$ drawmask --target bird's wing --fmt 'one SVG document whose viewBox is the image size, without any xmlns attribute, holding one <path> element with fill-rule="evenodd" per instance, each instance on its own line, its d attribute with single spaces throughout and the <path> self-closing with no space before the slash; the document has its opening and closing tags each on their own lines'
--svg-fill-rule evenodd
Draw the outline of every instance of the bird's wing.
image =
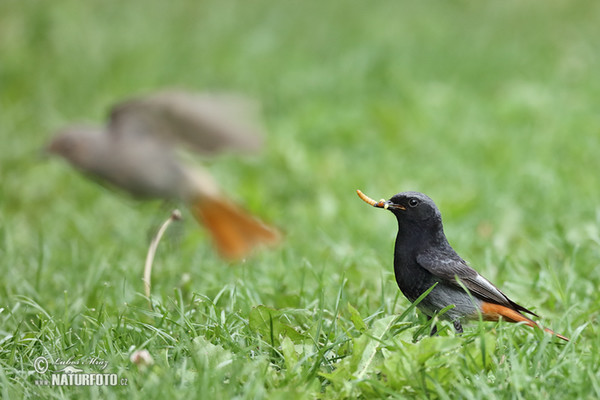
<svg viewBox="0 0 600 400">
<path fill-rule="evenodd" d="M 457 282 L 456 278 L 475 296 L 485 301 L 506 306 L 513 309 L 526 312 L 536 316 L 536 314 L 512 301 L 494 285 L 476 271 L 467 265 L 465 261 L 461 258 L 453 251 L 427 251 L 423 252 L 417 256 L 417 263 L 423 268 L 438 278 L 442 279 L 448 283 L 458 287 L 462 286 Z"/>
<path fill-rule="evenodd" d="M 225 150 L 250 151 L 258 150 L 262 143 L 262 130 L 258 124 L 256 108 L 250 100 L 233 95 L 217 94 L 202 94 L 180 91 L 166 91 L 123 102 L 113 107 L 110 114 L 109 130 L 111 135 L 155 139 L 169 146 L 180 143 L 199 153 L 210 155 Z"/>
</svg>

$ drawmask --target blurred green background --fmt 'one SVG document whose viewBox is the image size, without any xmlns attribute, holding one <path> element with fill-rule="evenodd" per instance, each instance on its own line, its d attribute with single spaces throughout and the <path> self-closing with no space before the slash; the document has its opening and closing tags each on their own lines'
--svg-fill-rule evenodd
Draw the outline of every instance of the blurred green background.
<svg viewBox="0 0 600 400">
<path fill-rule="evenodd" d="M 600 168 L 600 51 L 600 4 L 595 2 L 443 1 L 322 2 L 230 1 L 6 1 L 0 1 L 0 269 L 0 392 L 4 397 L 37 396 L 61 398 L 85 394 L 91 397 L 180 398 L 199 393 L 216 398 L 306 397 L 310 398 L 413 397 L 528 397 L 546 393 L 556 398 L 600 396 L 598 315 L 600 308 L 600 218 L 598 172 Z M 62 162 L 41 157 L 40 150 L 55 130 L 77 120 L 104 124 L 109 107 L 122 99 L 167 87 L 240 92 L 260 100 L 268 133 L 267 146 L 258 157 L 225 156 L 207 163 L 230 196 L 286 233 L 282 247 L 258 254 L 241 266 L 228 266 L 215 255 L 205 234 L 187 213 L 159 248 L 152 280 L 157 309 L 148 312 L 140 278 L 149 239 L 171 209 L 157 202 L 137 202 L 87 180 Z M 442 210 L 448 240 L 464 258 L 518 302 L 544 316 L 544 324 L 578 340 L 564 347 L 549 343 L 550 339 L 524 328 L 474 324 L 458 342 L 448 328 L 440 337 L 407 344 L 414 351 L 433 346 L 427 360 L 438 360 L 435 369 L 454 372 L 438 377 L 426 360 L 407 353 L 420 363 L 404 371 L 392 356 L 402 349 L 399 331 L 416 333 L 423 318 L 412 311 L 385 333 L 387 344 L 369 354 L 367 342 L 381 318 L 402 313 L 410 304 L 398 293 L 391 266 L 396 223 L 390 214 L 369 208 L 354 195 L 357 188 L 376 199 L 414 189 L 430 195 Z M 64 358 L 95 354 L 110 360 L 110 369 L 131 378 L 127 388 L 58 388 L 36 386 L 30 375 L 32 360 L 41 354 Z M 263 328 L 252 322 L 259 305 L 273 307 L 286 326 L 305 336 L 300 339 L 284 331 L 267 341 Z M 155 366 L 139 372 L 128 360 L 132 348 L 147 348 L 155 358 Z M 487 348 L 476 341 L 496 343 L 481 365 L 469 362 L 468 351 Z M 230 356 L 228 366 L 216 368 L 206 347 Z M 360 314 L 371 334 L 366 333 L 347 304 Z"/>
</svg>

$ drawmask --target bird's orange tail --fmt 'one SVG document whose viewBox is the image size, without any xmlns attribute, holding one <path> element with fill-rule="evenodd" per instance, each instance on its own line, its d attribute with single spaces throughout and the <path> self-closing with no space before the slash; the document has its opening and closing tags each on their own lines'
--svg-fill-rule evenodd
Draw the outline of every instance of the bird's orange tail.
<svg viewBox="0 0 600 400">
<path fill-rule="evenodd" d="M 514 310 L 507 307 L 496 304 L 484 302 L 481 307 L 481 311 L 484 319 L 490 321 L 498 321 L 500 317 L 501 317 L 507 321 L 516 323 L 519 322 L 523 322 L 529 326 L 539 328 L 565 341 L 569 341 L 568 338 L 549 329 L 542 327 L 532 320 L 526 317 L 517 311 Z"/>
<path fill-rule="evenodd" d="M 204 197 L 195 201 L 191 207 L 192 213 L 198 221 L 207 227 L 220 254 L 225 258 L 232 260 L 240 259 L 246 256 L 256 246 L 262 244 L 275 244 L 280 237 L 278 231 L 264 224 L 227 200 Z"/>
</svg>

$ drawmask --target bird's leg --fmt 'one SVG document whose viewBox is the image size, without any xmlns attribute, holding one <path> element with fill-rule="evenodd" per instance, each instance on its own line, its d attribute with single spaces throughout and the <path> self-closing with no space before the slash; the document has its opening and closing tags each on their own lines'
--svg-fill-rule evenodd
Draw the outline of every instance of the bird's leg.
<svg viewBox="0 0 600 400">
<path fill-rule="evenodd" d="M 455 329 L 458 334 L 462 334 L 463 333 L 463 329 L 460 321 L 458 320 L 454 320 L 453 323 L 453 325 Z"/>
<path fill-rule="evenodd" d="M 433 323 L 431 327 L 430 336 L 434 336 L 437 335 L 437 324 Z M 432 318 L 433 317 L 427 316 L 427 320 L 430 321 Z"/>
</svg>

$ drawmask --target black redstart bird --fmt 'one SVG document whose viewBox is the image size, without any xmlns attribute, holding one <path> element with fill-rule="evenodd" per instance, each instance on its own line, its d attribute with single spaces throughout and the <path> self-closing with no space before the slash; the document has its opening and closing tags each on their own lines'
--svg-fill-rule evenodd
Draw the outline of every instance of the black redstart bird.
<svg viewBox="0 0 600 400">
<path fill-rule="evenodd" d="M 454 305 L 441 316 L 452 321 L 457 332 L 462 333 L 462 320 L 478 319 L 480 314 L 483 320 L 496 321 L 501 318 L 510 322 L 522 322 L 528 326 L 540 328 L 566 341 L 570 339 L 543 327 L 521 313 L 524 312 L 536 316 L 536 314 L 511 300 L 494 285 L 469 266 L 454 250 L 448 242 L 443 230 L 441 213 L 429 197 L 419 192 L 405 192 L 397 194 L 387 201 L 381 200 L 377 202 L 357 190 L 359 197 L 372 206 L 389 210 L 396 216 L 399 228 L 395 244 L 394 259 L 394 268 L 397 284 L 404 295 L 412 302 L 437 283 L 433 290 L 416 306 L 430 318 L 449 305 Z M 437 332 L 434 326 L 432 334 Z"/>
<path fill-rule="evenodd" d="M 250 102 L 234 95 L 199 94 L 181 91 L 165 91 L 123 102 L 113 107 L 106 127 L 73 126 L 60 130 L 47 147 L 47 151 L 61 156 L 79 170 L 124 190 L 137 197 L 176 200 L 182 201 L 188 205 L 196 219 L 208 228 L 221 255 L 229 259 L 243 258 L 256 244 L 277 242 L 279 236 L 277 231 L 265 225 L 225 198 L 218 186 L 207 171 L 197 166 L 182 162 L 177 152 L 181 147 L 209 156 L 228 150 L 239 151 L 253 151 L 261 147 L 261 132 L 254 120 Z"/>
</svg>

